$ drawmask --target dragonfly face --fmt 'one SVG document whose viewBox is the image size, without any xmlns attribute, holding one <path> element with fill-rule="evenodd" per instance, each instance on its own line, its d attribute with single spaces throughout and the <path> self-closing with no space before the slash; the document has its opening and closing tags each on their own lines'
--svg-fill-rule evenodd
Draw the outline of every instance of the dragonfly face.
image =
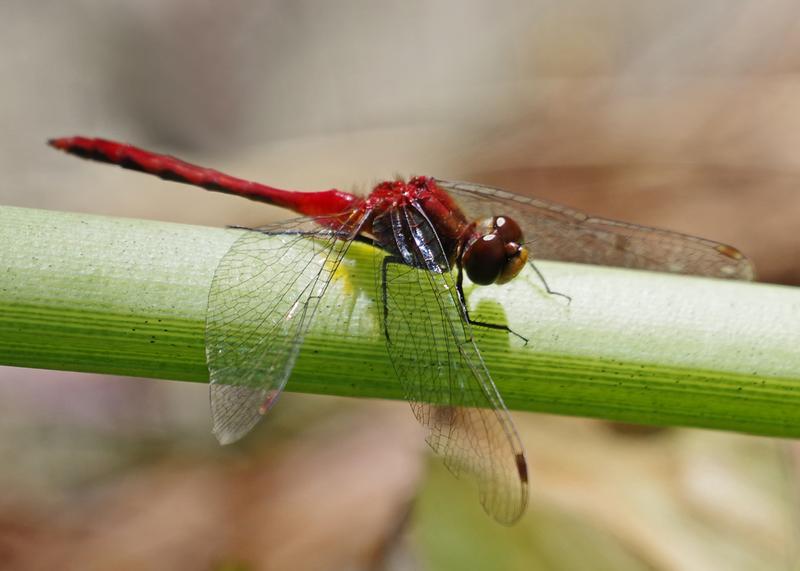
<svg viewBox="0 0 800 571">
<path fill-rule="evenodd" d="M 528 257 L 527 249 L 522 245 L 523 237 L 520 227 L 513 219 L 503 216 L 496 216 L 482 220 L 476 224 L 474 230 L 466 240 L 461 258 L 461 264 L 471 281 L 479 285 L 500 284 L 506 283 L 518 275 L 525 265 Z"/>
</svg>

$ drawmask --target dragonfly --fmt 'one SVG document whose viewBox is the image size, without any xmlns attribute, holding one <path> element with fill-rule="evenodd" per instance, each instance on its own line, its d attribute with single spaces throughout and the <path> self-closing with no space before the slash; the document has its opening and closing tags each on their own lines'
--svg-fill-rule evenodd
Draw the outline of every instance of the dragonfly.
<svg viewBox="0 0 800 571">
<path fill-rule="evenodd" d="M 379 182 L 366 197 L 335 189 L 311 192 L 285 190 L 239 178 L 166 155 L 111 140 L 78 136 L 53 139 L 48 144 L 67 153 L 219 192 L 228 193 L 288 209 L 301 217 L 259 228 L 246 229 L 220 261 L 211 284 L 206 319 L 206 347 L 213 432 L 223 445 L 246 435 L 273 406 L 287 382 L 319 304 L 352 242 L 365 242 L 381 257 L 375 295 L 387 351 L 400 384 L 417 420 L 428 430 L 427 442 L 456 476 L 465 474 L 476 480 L 481 504 L 498 522 L 511 525 L 523 515 L 528 501 L 528 467 L 525 452 L 511 416 L 475 342 L 472 327 L 494 328 L 513 333 L 507 326 L 472 319 L 464 292 L 465 277 L 475 285 L 505 284 L 531 266 L 549 293 L 555 294 L 533 264 L 533 258 L 739 279 L 754 279 L 754 270 L 747 257 L 731 246 L 693 236 L 591 216 L 565 206 L 487 186 L 423 176 Z M 422 324 L 408 319 L 409 312 L 423 317 Z"/>
</svg>

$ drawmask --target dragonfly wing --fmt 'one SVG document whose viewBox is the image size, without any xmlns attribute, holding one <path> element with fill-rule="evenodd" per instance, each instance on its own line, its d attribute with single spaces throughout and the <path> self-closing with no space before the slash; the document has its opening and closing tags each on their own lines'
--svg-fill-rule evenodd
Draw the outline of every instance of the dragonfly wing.
<svg viewBox="0 0 800 571">
<path fill-rule="evenodd" d="M 393 228 L 407 228 L 406 237 L 395 235 L 397 242 L 414 238 L 408 249 L 414 252 L 419 269 L 400 263 L 389 264 L 385 271 L 386 317 L 387 346 L 392 363 L 417 420 L 430 430 L 428 443 L 456 476 L 465 473 L 477 480 L 481 502 L 486 511 L 501 523 L 510 524 L 517 520 L 525 510 L 528 495 L 527 466 L 523 448 L 508 411 L 486 367 L 475 343 L 449 267 L 442 267 L 441 247 L 431 226 L 422 213 L 408 208 L 393 212 Z"/>
<path fill-rule="evenodd" d="M 437 181 L 440 187 L 449 192 L 472 216 L 485 217 L 503 214 L 511 216 L 521 225 L 533 258 L 547 259 L 649 270 L 749 280 L 755 277 L 754 268 L 748 259 L 735 248 L 716 242 L 679 233 L 590 216 L 577 210 L 539 199 L 517 195 L 497 188 L 462 182 Z"/>
<path fill-rule="evenodd" d="M 353 238 L 344 230 L 330 230 L 314 224 L 314 219 L 305 218 L 243 232 L 218 264 L 210 289 L 206 325 L 206 354 L 210 377 L 210 400 L 214 433 L 222 444 L 234 442 L 246 434 L 274 404 L 289 376 L 318 303 Z"/>
</svg>

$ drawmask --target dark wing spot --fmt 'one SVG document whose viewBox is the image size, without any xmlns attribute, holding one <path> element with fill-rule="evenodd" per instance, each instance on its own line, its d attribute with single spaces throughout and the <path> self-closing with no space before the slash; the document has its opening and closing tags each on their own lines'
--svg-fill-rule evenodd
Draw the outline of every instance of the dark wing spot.
<svg viewBox="0 0 800 571">
<path fill-rule="evenodd" d="M 716 246 L 717 251 L 726 256 L 732 259 L 736 260 L 740 260 L 744 258 L 743 254 L 738 250 L 730 246 L 722 244 Z"/>
<path fill-rule="evenodd" d="M 517 453 L 515 457 L 517 467 L 520 479 L 523 483 L 528 483 L 528 478 L 527 465 L 526 460 L 523 454 Z"/>
</svg>

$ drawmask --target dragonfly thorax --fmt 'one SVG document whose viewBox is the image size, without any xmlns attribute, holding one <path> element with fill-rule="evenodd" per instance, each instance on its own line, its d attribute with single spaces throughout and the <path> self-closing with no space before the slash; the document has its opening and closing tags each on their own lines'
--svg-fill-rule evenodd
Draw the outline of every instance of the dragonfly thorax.
<svg viewBox="0 0 800 571">
<path fill-rule="evenodd" d="M 470 223 L 449 195 L 437 187 L 436 180 L 430 177 L 418 176 L 405 181 L 399 180 L 383 182 L 377 185 L 366 199 L 364 207 L 368 217 L 361 231 L 372 239 L 377 246 L 411 266 L 436 271 L 449 271 L 456 262 L 465 237 L 469 234 Z"/>
</svg>

